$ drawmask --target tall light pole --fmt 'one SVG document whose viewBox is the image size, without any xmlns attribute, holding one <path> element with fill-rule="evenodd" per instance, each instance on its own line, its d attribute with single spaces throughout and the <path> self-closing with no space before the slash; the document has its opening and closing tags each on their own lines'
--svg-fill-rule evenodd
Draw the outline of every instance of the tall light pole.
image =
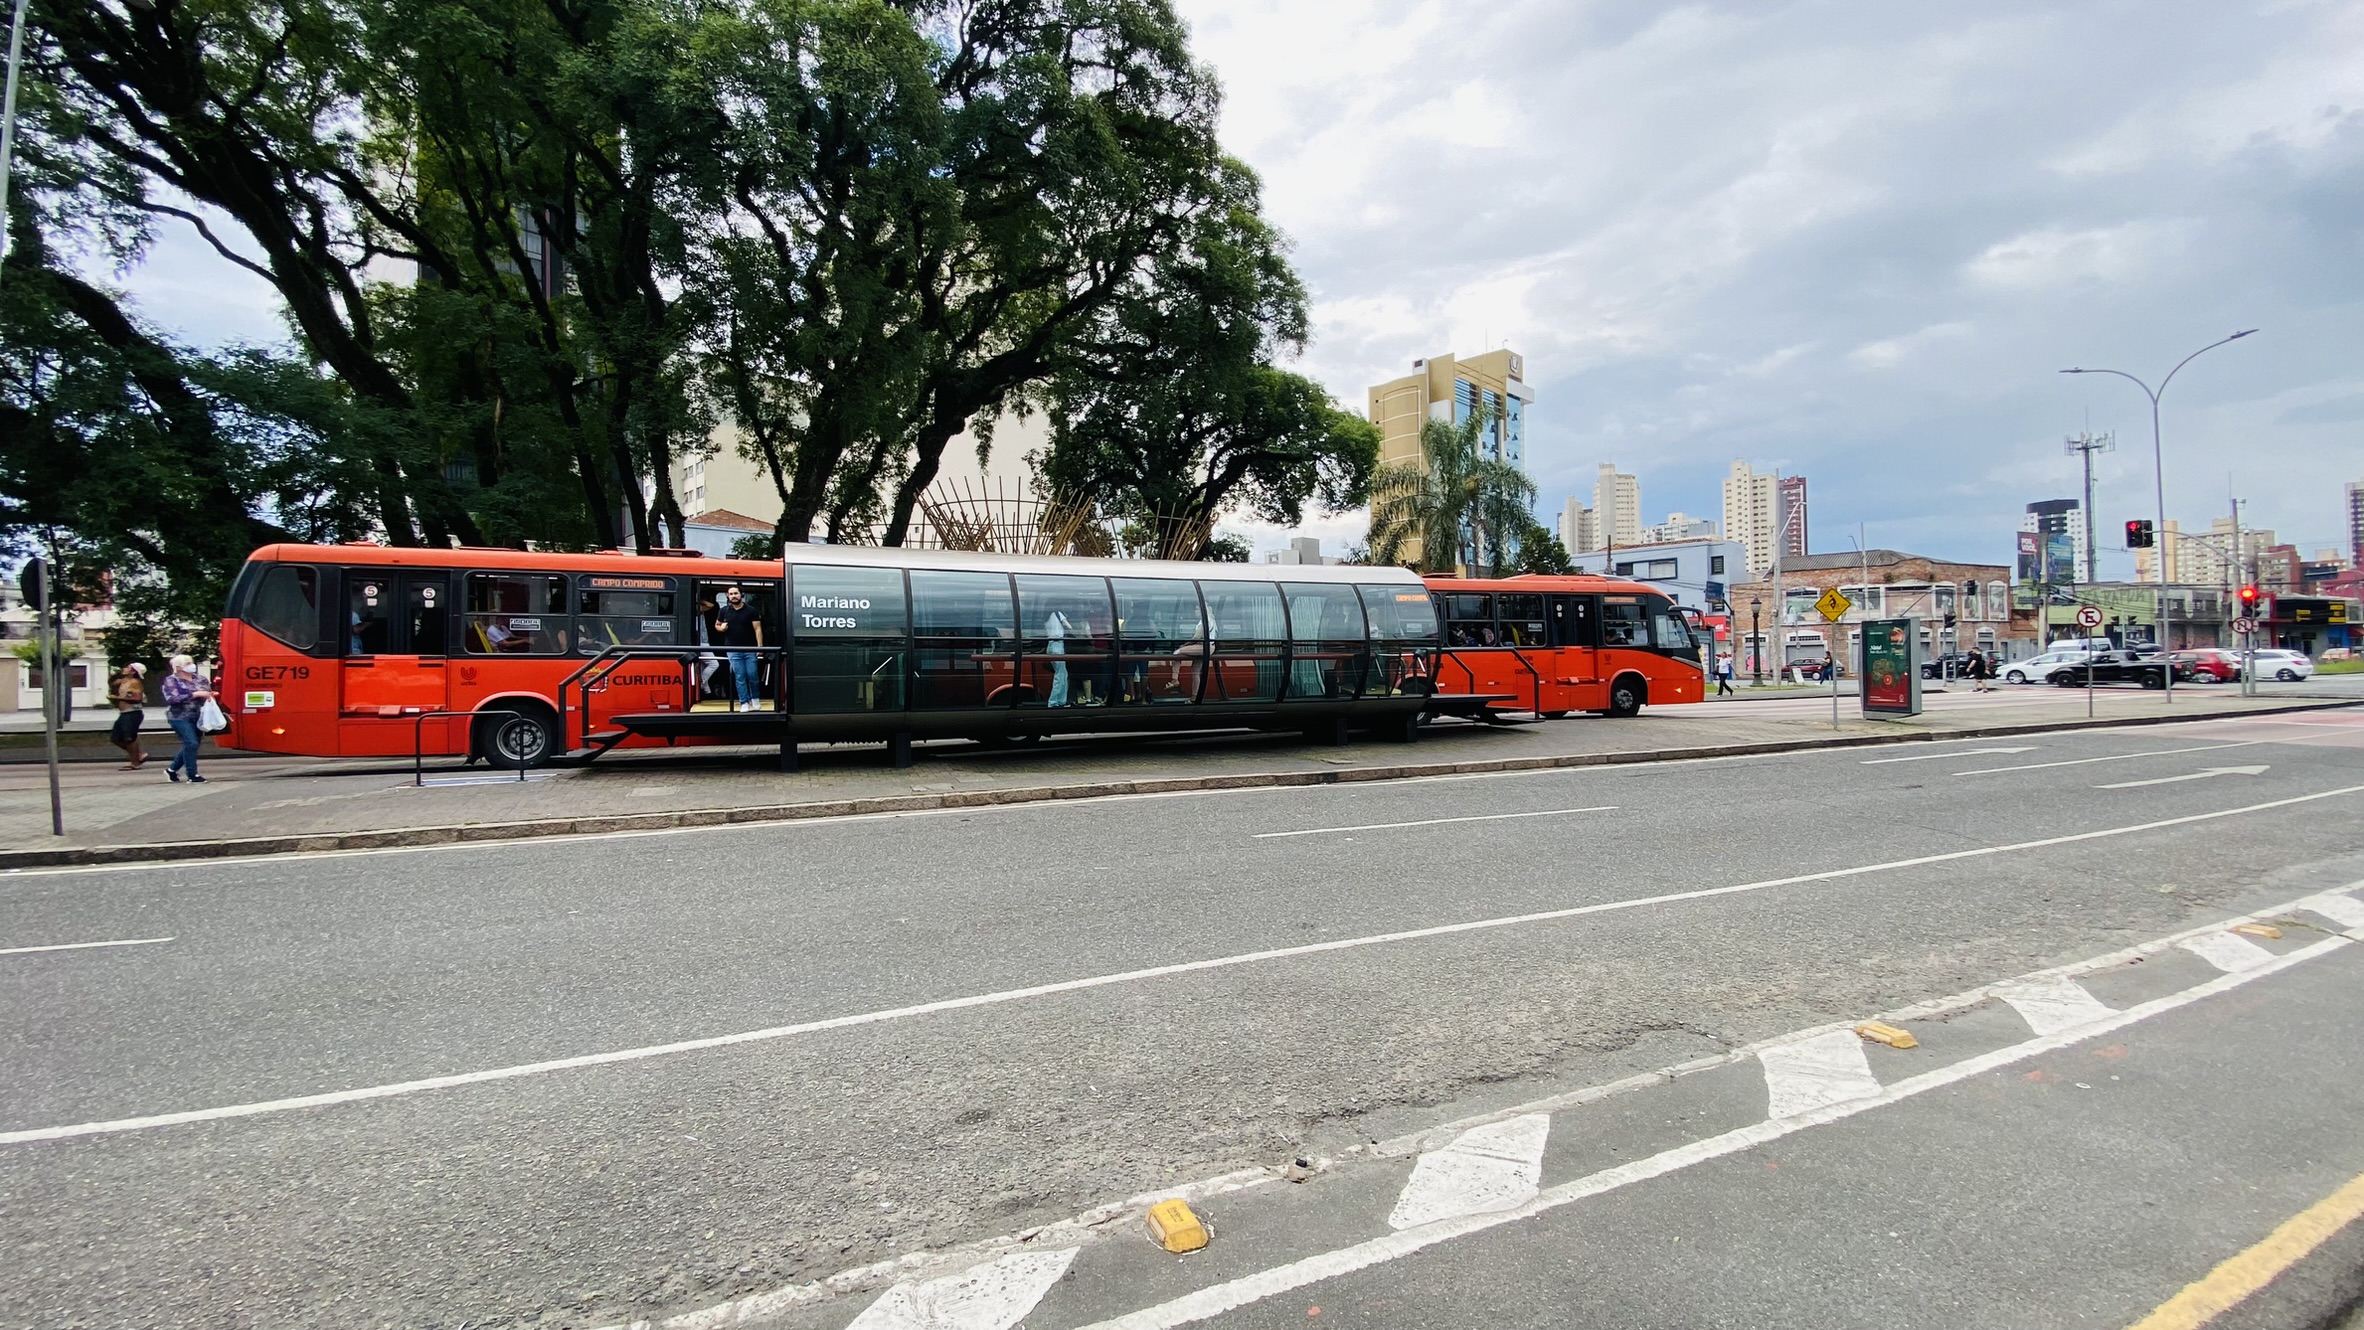
<svg viewBox="0 0 2364 1330">
<path fill-rule="evenodd" d="M 2073 368 L 2060 371 L 2067 374 L 2101 373 L 2125 378 L 2143 389 L 2151 404 L 2154 441 L 2154 475 L 2157 510 L 2156 530 L 2162 539 L 2167 530 L 2164 504 L 2163 459 L 2160 424 L 2160 398 L 2177 372 L 2201 354 L 2257 332 L 2255 328 L 2240 331 L 2202 347 L 2179 361 L 2162 379 L 2155 390 L 2140 378 L 2122 370 Z M 2173 672 L 2166 559 L 2163 545 L 2154 561 L 2158 574 L 2158 623 L 2167 704 L 2172 704 Z M 2086 515 L 2089 542 L 2093 540 L 2092 513 Z"/>
<path fill-rule="evenodd" d="M 16 105 L 21 59 L 22 36 L 28 0 L 14 0 L 6 61 L 4 93 L 0 93 L 0 256 L 5 256 L 8 246 L 8 222 L 7 203 L 10 169 L 12 165 L 16 118 Z"/>
</svg>

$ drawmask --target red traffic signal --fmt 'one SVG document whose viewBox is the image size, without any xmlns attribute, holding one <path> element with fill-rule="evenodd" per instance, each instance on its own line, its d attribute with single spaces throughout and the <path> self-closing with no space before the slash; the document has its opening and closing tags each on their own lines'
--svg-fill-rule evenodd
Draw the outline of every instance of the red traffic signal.
<svg viewBox="0 0 2364 1330">
<path fill-rule="evenodd" d="M 2238 596 L 2242 606 L 2246 610 L 2255 606 L 2259 599 L 2259 588 L 2254 585 L 2245 585 L 2239 588 Z"/>
<path fill-rule="evenodd" d="M 2155 543 L 2155 529 L 2152 520 L 2138 519 L 2125 522 L 2125 547 L 2130 549 L 2152 548 Z"/>
</svg>

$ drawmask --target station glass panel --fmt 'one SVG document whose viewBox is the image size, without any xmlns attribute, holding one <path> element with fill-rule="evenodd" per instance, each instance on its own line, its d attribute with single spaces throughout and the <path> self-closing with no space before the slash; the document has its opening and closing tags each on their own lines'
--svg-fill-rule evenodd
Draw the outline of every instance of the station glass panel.
<svg viewBox="0 0 2364 1330">
<path fill-rule="evenodd" d="M 1197 700 L 1206 657 L 1205 618 L 1196 583 L 1187 580 L 1112 578 L 1116 609 L 1119 658 L 1118 703 L 1122 705 L 1186 705 Z"/>
<path fill-rule="evenodd" d="M 913 709 L 956 709 L 1008 705 L 1016 675 L 1017 623 L 1009 576 L 1002 574 L 913 570 L 909 575 L 913 623 Z"/>
<path fill-rule="evenodd" d="M 1286 615 L 1280 588 L 1268 582 L 1200 582 L 1210 621 L 1214 667 L 1206 694 L 1208 701 L 1274 701 L 1279 697 L 1283 678 L 1282 662 L 1288 648 Z"/>
<path fill-rule="evenodd" d="M 1424 588 L 1399 585 L 1358 585 L 1368 618 L 1369 635 L 1376 661 L 1363 695 L 1374 696 L 1433 692 L 1433 655 L 1439 644 L 1439 628 L 1435 608 Z"/>
<path fill-rule="evenodd" d="M 800 565 L 793 567 L 788 618 L 794 652 L 792 709 L 799 713 L 839 713 L 901 710 L 904 706 L 904 655 L 909 642 L 902 570 Z"/>
<path fill-rule="evenodd" d="M 1055 708 L 1104 706 L 1111 700 L 1114 674 L 1113 633 L 1115 616 L 1106 579 L 1071 575 L 1021 575 L 1016 577 L 1024 686 L 1018 694 L 1019 705 Z"/>
<path fill-rule="evenodd" d="M 1345 584 L 1284 584 L 1287 601 L 1292 642 L 1289 699 L 1332 699 L 1357 697 L 1368 669 L 1369 654 L 1364 611 L 1355 587 Z"/>
<path fill-rule="evenodd" d="M 1548 635 L 1544 596 L 1540 594 L 1503 594 L 1496 597 L 1496 614 L 1503 645 L 1526 648 L 1548 646 Z"/>
</svg>

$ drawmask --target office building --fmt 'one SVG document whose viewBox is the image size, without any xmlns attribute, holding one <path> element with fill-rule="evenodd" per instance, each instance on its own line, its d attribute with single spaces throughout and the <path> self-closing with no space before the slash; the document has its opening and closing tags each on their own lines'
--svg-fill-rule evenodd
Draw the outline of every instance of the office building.
<svg viewBox="0 0 2364 1330">
<path fill-rule="evenodd" d="M 1780 540 L 1784 557 L 1803 557 L 1809 552 L 1807 478 L 1801 474 L 1781 477 L 1779 485 L 1780 500 L 1778 516 L 1782 534 Z"/>
<path fill-rule="evenodd" d="M 1642 528 L 1638 477 L 1618 472 L 1612 462 L 1599 465 L 1594 492 L 1593 512 L 1598 534 L 1603 545 L 1624 546 L 1642 543 Z"/>
<path fill-rule="evenodd" d="M 1283 549 L 1267 552 L 1266 563 L 1285 565 L 1320 565 L 1336 561 L 1323 557 L 1319 538 L 1299 536 L 1290 538 Z"/>
<path fill-rule="evenodd" d="M 1490 458 L 1524 468 L 1524 432 L 1534 393 L 1523 381 L 1523 355 L 1507 350 L 1494 350 L 1467 359 L 1444 354 L 1413 362 L 1413 373 L 1368 389 L 1370 418 L 1382 431 L 1381 461 L 1388 464 L 1419 460 L 1419 433 L 1425 420 L 1438 419 L 1458 424 L 1482 405 L 1490 418 L 1481 435 L 1481 451 Z"/>
<path fill-rule="evenodd" d="M 1676 603 L 1708 613 L 1724 613 L 1731 584 L 1748 581 L 1744 548 L 1734 541 L 1706 538 L 1593 551 L 1570 556 L 1577 572 L 1619 576 L 1655 584 Z"/>
<path fill-rule="evenodd" d="M 1558 534 L 1564 549 L 1571 554 L 1599 548 L 1601 544 L 1594 510 L 1581 504 L 1573 495 L 1565 500 L 1558 522 Z"/>
<path fill-rule="evenodd" d="M 2364 479 L 2346 484 L 2345 491 L 2347 503 L 2349 543 L 2350 548 L 2349 559 L 2357 568 L 2364 568 Z"/>
<path fill-rule="evenodd" d="M 1651 545 L 1696 540 L 1718 540 L 1722 535 L 1717 523 L 1709 519 L 1691 517 L 1679 511 L 1670 513 L 1663 523 L 1643 529 L 1641 544 Z"/>
</svg>

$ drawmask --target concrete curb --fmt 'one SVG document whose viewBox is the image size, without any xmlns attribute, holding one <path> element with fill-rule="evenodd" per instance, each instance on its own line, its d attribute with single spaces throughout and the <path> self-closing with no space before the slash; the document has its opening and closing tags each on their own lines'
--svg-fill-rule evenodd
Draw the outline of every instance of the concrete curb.
<svg viewBox="0 0 2364 1330">
<path fill-rule="evenodd" d="M 2164 716 L 1999 724 L 1935 733 L 1860 734 L 1749 743 L 1301 771 L 1136 779 L 762 805 L 393 829 L 39 850 L 0 851 L 0 870 L 187 861 L 412 847 L 801 820 L 1136 795 L 1247 788 L 1296 787 L 1457 775 L 1756 756 L 1827 749 L 1879 746 L 2176 723 L 2358 707 L 2364 702 L 2321 700 L 2205 717 Z"/>
</svg>

